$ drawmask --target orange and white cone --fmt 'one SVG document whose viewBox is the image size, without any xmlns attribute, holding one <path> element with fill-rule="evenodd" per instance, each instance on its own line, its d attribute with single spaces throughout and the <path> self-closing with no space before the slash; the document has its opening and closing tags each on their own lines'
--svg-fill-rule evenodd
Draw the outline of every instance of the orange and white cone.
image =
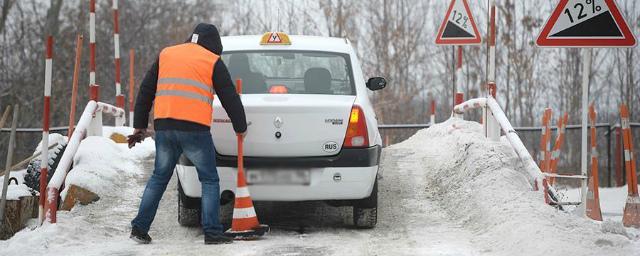
<svg viewBox="0 0 640 256">
<path fill-rule="evenodd" d="M 594 220 L 602 221 L 602 217 L 599 199 L 599 179 L 598 160 L 596 130 L 596 114 L 595 109 L 592 103 L 589 108 L 590 137 L 591 141 L 591 175 L 589 180 L 588 187 L 586 203 L 586 215 L 590 218 Z"/>
<path fill-rule="evenodd" d="M 599 199 L 598 190 L 595 186 L 594 188 L 594 183 L 593 179 L 591 179 L 588 184 L 588 188 L 586 206 L 586 215 L 593 220 L 602 221 L 602 217 Z"/>
<path fill-rule="evenodd" d="M 630 128 L 629 113 L 627 106 L 623 104 L 621 107 L 621 121 L 623 134 L 624 154 L 628 191 L 628 196 L 623 215 L 623 225 L 627 227 L 633 227 L 640 228 L 640 199 L 638 191 L 638 184 L 636 172 L 636 163 L 634 155 L 633 139 Z"/>
<path fill-rule="evenodd" d="M 243 135 L 237 135 L 238 151 L 238 166 L 237 187 L 235 197 L 232 225 L 230 229 L 225 232 L 225 235 L 233 238 L 237 240 L 251 240 L 259 238 L 269 231 L 269 226 L 260 224 L 256 214 L 246 181 L 243 168 Z M 237 84 L 238 93 L 241 93 L 242 81 L 238 79 Z"/>
</svg>

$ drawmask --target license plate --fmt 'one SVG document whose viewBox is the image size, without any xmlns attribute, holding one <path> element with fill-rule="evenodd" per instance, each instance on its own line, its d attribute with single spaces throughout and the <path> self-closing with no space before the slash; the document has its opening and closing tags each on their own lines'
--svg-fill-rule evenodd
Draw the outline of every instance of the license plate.
<svg viewBox="0 0 640 256">
<path fill-rule="evenodd" d="M 247 183 L 250 185 L 262 184 L 265 185 L 310 185 L 310 170 L 247 170 L 246 175 Z"/>
</svg>

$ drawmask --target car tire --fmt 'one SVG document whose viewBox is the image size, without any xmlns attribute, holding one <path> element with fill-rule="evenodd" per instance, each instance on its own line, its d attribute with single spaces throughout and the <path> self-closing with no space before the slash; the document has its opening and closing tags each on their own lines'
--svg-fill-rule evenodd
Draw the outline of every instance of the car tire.
<svg viewBox="0 0 640 256">
<path fill-rule="evenodd" d="M 40 184 L 41 164 L 41 160 L 39 157 L 30 161 L 27 167 L 27 170 L 24 176 L 24 184 L 29 187 L 35 191 L 40 191 Z M 59 144 L 54 148 L 49 150 L 49 163 L 53 163 L 48 166 L 47 179 L 47 183 L 49 182 L 53 175 L 66 149 L 66 142 L 63 144 Z M 70 169 L 73 167 L 71 165 Z"/>
<path fill-rule="evenodd" d="M 184 193 L 180 184 L 178 184 L 178 223 L 183 226 L 192 227 L 196 227 L 200 225 L 200 216 L 201 208 L 187 208 L 185 203 L 186 197 Z"/>
<path fill-rule="evenodd" d="M 220 222 L 223 226 L 224 230 L 226 230 L 230 228 L 232 223 L 233 217 L 234 206 L 234 202 L 232 199 L 232 201 L 225 203 L 227 204 L 222 204 L 220 207 L 219 214 L 219 218 Z"/>
<path fill-rule="evenodd" d="M 364 199 L 358 201 L 354 204 L 353 209 L 353 223 L 356 228 L 367 229 L 371 229 L 375 227 L 377 223 L 377 216 L 378 194 L 378 183 L 376 179 L 370 196 Z"/>
</svg>

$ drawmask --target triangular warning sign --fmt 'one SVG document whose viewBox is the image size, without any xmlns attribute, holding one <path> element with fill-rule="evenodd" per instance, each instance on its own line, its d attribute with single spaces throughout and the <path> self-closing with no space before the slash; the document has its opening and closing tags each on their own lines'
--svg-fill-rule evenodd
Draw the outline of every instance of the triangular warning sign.
<svg viewBox="0 0 640 256">
<path fill-rule="evenodd" d="M 438 34 L 436 38 L 436 44 L 441 45 L 468 45 L 481 44 L 481 38 L 474 19 L 469 7 L 467 0 L 452 0 L 450 4 L 444 20 L 443 21 L 438 31 Z"/>
<path fill-rule="evenodd" d="M 270 36 L 267 42 L 268 43 L 282 43 L 282 40 L 278 34 L 279 33 L 273 32 Z"/>
<path fill-rule="evenodd" d="M 632 47 L 636 45 L 636 39 L 620 12 L 615 0 L 560 0 L 554 11 L 543 28 L 536 42 L 537 46 L 548 47 Z"/>
</svg>

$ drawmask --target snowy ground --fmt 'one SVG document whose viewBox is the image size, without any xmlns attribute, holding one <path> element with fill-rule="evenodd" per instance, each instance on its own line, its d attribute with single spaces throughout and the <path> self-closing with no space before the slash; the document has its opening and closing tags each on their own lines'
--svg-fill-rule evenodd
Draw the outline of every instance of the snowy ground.
<svg viewBox="0 0 640 256">
<path fill-rule="evenodd" d="M 109 141 L 95 139 L 87 143 L 98 143 L 84 150 L 109 150 L 112 156 L 122 155 L 129 163 L 82 167 L 95 173 L 104 168 L 104 173 L 122 173 L 121 177 L 112 179 L 119 193 L 105 193 L 100 201 L 92 205 L 76 207 L 70 212 L 59 212 L 57 224 L 22 231 L 9 240 L 0 242 L 0 255 L 27 255 L 48 253 L 54 255 L 201 255 L 214 253 L 218 255 L 638 255 L 640 244 L 637 231 L 623 228 L 619 221 L 611 220 L 602 224 L 558 211 L 544 204 L 540 193 L 532 192 L 515 155 L 507 144 L 487 141 L 480 135 L 480 126 L 473 123 L 452 120 L 417 133 L 408 141 L 383 149 L 381 170 L 378 226 L 372 230 L 358 230 L 344 224 L 351 216 L 349 209 L 328 207 L 322 203 L 264 203 L 256 205 L 261 221 L 272 226 L 272 232 L 262 240 L 215 246 L 205 246 L 200 229 L 180 227 L 177 222 L 177 202 L 176 179 L 168 186 L 150 234 L 155 239 L 151 245 L 138 245 L 128 239 L 130 220 L 135 216 L 146 178 L 151 170 L 153 160 L 148 149 L 131 155 L 125 145 L 110 145 Z M 107 155 L 86 153 L 85 162 L 92 158 Z M 135 170 L 117 170 L 130 167 Z"/>
</svg>

